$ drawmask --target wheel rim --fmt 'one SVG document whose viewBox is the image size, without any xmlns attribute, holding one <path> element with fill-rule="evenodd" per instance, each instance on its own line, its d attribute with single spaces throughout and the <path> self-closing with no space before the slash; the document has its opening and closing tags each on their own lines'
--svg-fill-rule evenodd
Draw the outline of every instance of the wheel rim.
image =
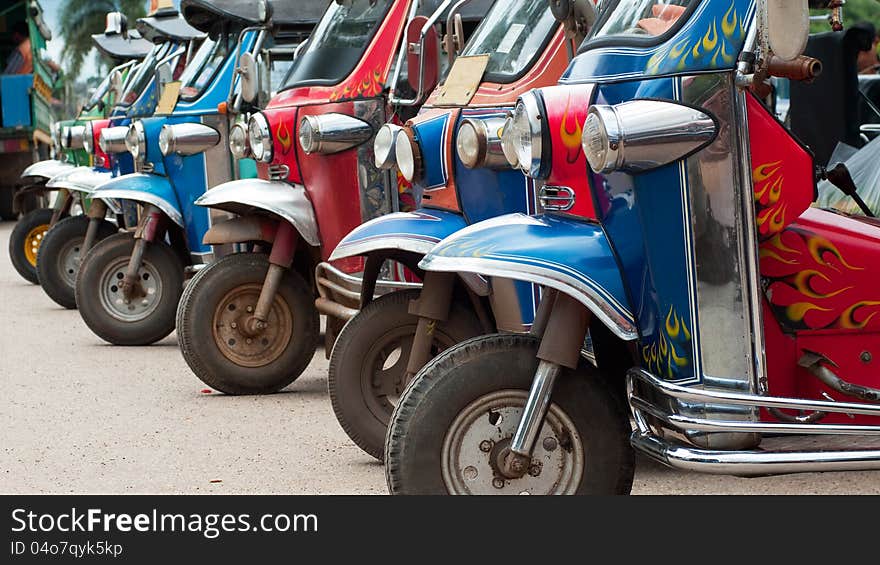
<svg viewBox="0 0 880 565">
<path fill-rule="evenodd" d="M 518 424 L 527 398 L 527 391 L 496 391 L 474 401 L 456 416 L 444 440 L 441 458 L 443 480 L 449 493 L 457 494 L 575 494 L 583 476 L 585 459 L 583 442 L 572 421 L 558 405 L 552 403 L 535 444 L 532 461 L 527 474 L 517 479 L 504 478 L 497 470 Z"/>
<path fill-rule="evenodd" d="M 395 328 L 387 332 L 374 342 L 364 357 L 361 374 L 361 390 L 368 409 L 383 425 L 388 425 L 392 413 L 404 389 L 408 383 L 405 376 L 413 343 L 416 325 Z M 435 357 L 442 351 L 454 345 L 454 340 L 436 331 L 431 350 L 431 357 Z"/>
<path fill-rule="evenodd" d="M 31 229 L 26 235 L 24 245 L 24 254 L 27 261 L 32 267 L 36 267 L 38 251 L 41 244 L 50 226 L 47 224 L 42 224 Z"/>
<path fill-rule="evenodd" d="M 252 331 L 253 315 L 262 288 L 261 284 L 252 283 L 240 286 L 228 292 L 218 303 L 213 316 L 213 336 L 218 349 L 231 362 L 242 367 L 253 368 L 263 367 L 272 363 L 281 357 L 293 338 L 293 315 L 287 302 L 280 294 L 276 294 L 269 313 L 267 327 L 259 332 Z"/>
<path fill-rule="evenodd" d="M 83 240 L 79 238 L 65 243 L 58 255 L 57 262 L 57 268 L 63 282 L 71 288 L 75 287 L 76 278 L 82 258 L 82 246 Z"/>
<path fill-rule="evenodd" d="M 109 264 L 102 272 L 100 279 L 100 298 L 102 306 L 107 313 L 116 319 L 125 322 L 139 322 L 149 317 L 158 307 L 161 303 L 163 294 L 163 284 L 159 273 L 152 264 L 145 260 L 138 272 L 140 283 L 143 289 L 145 296 L 129 300 L 125 298 L 121 284 L 129 263 L 129 257 L 121 257 Z"/>
</svg>

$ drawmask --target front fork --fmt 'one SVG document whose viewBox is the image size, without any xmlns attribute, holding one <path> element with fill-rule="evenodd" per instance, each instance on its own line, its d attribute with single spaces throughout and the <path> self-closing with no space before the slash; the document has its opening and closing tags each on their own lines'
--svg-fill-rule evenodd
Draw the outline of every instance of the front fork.
<svg viewBox="0 0 880 565">
<path fill-rule="evenodd" d="M 64 189 L 59 189 L 53 208 L 53 214 L 50 223 L 50 227 L 56 225 L 64 214 L 68 214 L 73 206 L 75 199 L 71 191 Z"/>
<path fill-rule="evenodd" d="M 104 221 L 108 208 L 106 202 L 100 199 L 95 199 L 92 202 L 88 212 L 89 222 L 84 239 L 80 256 L 84 257 L 87 252 L 94 246 L 101 223 Z"/>
<path fill-rule="evenodd" d="M 591 313 L 585 306 L 567 294 L 545 289 L 543 298 L 535 318 L 532 333 L 541 337 L 538 353 L 539 364 L 520 420 L 511 442 L 509 454 L 502 463 L 501 472 L 509 478 L 518 478 L 526 475 L 531 463 L 531 454 L 550 404 L 552 392 L 557 378 L 563 368 L 576 369 L 580 361 L 580 353 L 587 334 Z"/>
<path fill-rule="evenodd" d="M 134 245 L 124 277 L 120 284 L 126 301 L 131 301 L 146 295 L 141 284 L 139 272 L 142 266 L 144 256 L 148 245 L 165 235 L 166 221 L 166 216 L 159 208 L 153 205 L 147 205 L 144 210 L 134 234 Z M 95 222 L 93 217 L 90 221 L 89 230 Z M 106 210 L 106 204 L 102 203 Z"/>
<path fill-rule="evenodd" d="M 285 272 L 291 268 L 295 254 L 299 236 L 293 225 L 287 222 L 280 222 L 272 247 L 269 259 L 269 267 L 256 305 L 252 314 L 246 321 L 243 329 L 246 334 L 256 336 L 267 329 L 269 317 L 278 289 L 283 279 Z"/>
<path fill-rule="evenodd" d="M 418 323 L 405 374 L 405 381 L 409 382 L 430 359 L 431 349 L 436 327 L 439 322 L 444 322 L 448 319 L 452 302 L 456 275 L 452 273 L 430 271 L 425 274 L 422 290 L 417 300 L 412 300 L 407 311 L 411 314 L 418 317 Z"/>
</svg>

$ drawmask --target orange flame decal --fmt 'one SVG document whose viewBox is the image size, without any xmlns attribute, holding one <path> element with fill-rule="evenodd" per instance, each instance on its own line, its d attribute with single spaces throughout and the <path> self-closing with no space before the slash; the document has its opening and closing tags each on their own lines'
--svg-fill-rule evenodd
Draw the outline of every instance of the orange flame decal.
<svg viewBox="0 0 880 565">
<path fill-rule="evenodd" d="M 561 140 L 567 151 L 566 159 L 569 164 L 576 163 L 582 149 L 582 142 L 583 132 L 581 124 L 570 116 L 571 102 L 571 96 L 569 96 L 565 108 L 560 127 L 560 134 Z M 570 129 L 569 120 L 574 121 L 574 130 Z"/>
<path fill-rule="evenodd" d="M 283 119 L 282 119 L 279 124 L 278 128 L 276 130 L 276 137 L 282 148 L 282 154 L 287 155 L 290 151 L 292 147 L 292 138 L 290 130 Z"/>
</svg>

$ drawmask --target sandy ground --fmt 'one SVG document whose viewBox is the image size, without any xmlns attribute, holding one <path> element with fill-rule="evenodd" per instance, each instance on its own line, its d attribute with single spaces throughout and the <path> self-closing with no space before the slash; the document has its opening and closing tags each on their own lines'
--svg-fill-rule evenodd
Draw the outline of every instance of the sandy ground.
<svg viewBox="0 0 880 565">
<path fill-rule="evenodd" d="M 283 393 L 266 397 L 230 397 L 202 392 L 205 386 L 191 374 L 179 353 L 174 335 L 152 347 L 124 348 L 105 345 L 89 331 L 75 311 L 61 310 L 37 287 L 24 282 L 11 267 L 6 250 L 12 223 L 0 223 L 0 375 L 0 428 L 3 437 L 0 453 L 0 493 L 213 493 L 356 494 L 385 494 L 383 467 L 352 444 L 335 420 L 326 391 L 327 363 L 321 350 L 304 375 Z M 880 472 L 811 474 L 755 479 L 744 479 L 681 473 L 640 458 L 633 491 L 638 494 L 833 494 L 880 493 Z"/>
</svg>

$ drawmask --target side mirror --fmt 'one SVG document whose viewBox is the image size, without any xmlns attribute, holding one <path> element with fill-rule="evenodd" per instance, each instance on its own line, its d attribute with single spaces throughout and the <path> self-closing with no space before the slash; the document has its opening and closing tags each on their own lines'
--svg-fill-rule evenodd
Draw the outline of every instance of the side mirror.
<svg viewBox="0 0 880 565">
<path fill-rule="evenodd" d="M 121 97 L 123 89 L 123 78 L 122 73 L 118 70 L 114 70 L 110 77 L 110 91 L 113 93 L 114 99 L 118 100 Z"/>
<path fill-rule="evenodd" d="M 260 75 L 258 65 L 256 59 L 252 53 L 248 52 L 240 56 L 238 72 L 240 76 L 240 84 L 242 99 L 249 103 L 253 103 L 259 95 L 260 91 Z"/>
<path fill-rule="evenodd" d="M 439 82 L 439 38 L 436 31 L 432 26 L 426 33 L 424 44 L 425 48 L 423 53 L 421 49 L 420 39 L 422 29 L 429 20 L 423 16 L 417 16 L 409 23 L 406 34 L 407 40 L 407 59 L 408 81 L 413 90 L 419 92 L 420 75 L 423 79 L 421 93 L 431 92 Z"/>
<path fill-rule="evenodd" d="M 447 52 L 449 63 L 451 64 L 464 47 L 465 39 L 463 24 L 463 20 L 460 13 L 455 13 L 449 18 L 447 33 L 444 39 L 444 46 Z"/>
<path fill-rule="evenodd" d="M 158 65 L 155 72 L 156 76 L 157 84 L 160 88 L 173 80 L 173 70 L 170 63 L 166 61 Z"/>
<path fill-rule="evenodd" d="M 810 29 L 809 10 L 809 0 L 763 0 L 761 3 L 764 10 L 764 20 L 770 50 L 778 57 L 786 61 L 792 61 L 804 52 L 809 38 Z"/>
<path fill-rule="evenodd" d="M 270 22 L 272 18 L 273 14 L 273 7 L 270 0 L 259 0 L 258 5 L 258 16 L 260 23 L 266 24 Z"/>
<path fill-rule="evenodd" d="M 551 12 L 556 20 L 563 24 L 567 38 L 579 44 L 584 40 L 598 19 L 598 12 L 594 0 L 549 0 Z"/>
</svg>

